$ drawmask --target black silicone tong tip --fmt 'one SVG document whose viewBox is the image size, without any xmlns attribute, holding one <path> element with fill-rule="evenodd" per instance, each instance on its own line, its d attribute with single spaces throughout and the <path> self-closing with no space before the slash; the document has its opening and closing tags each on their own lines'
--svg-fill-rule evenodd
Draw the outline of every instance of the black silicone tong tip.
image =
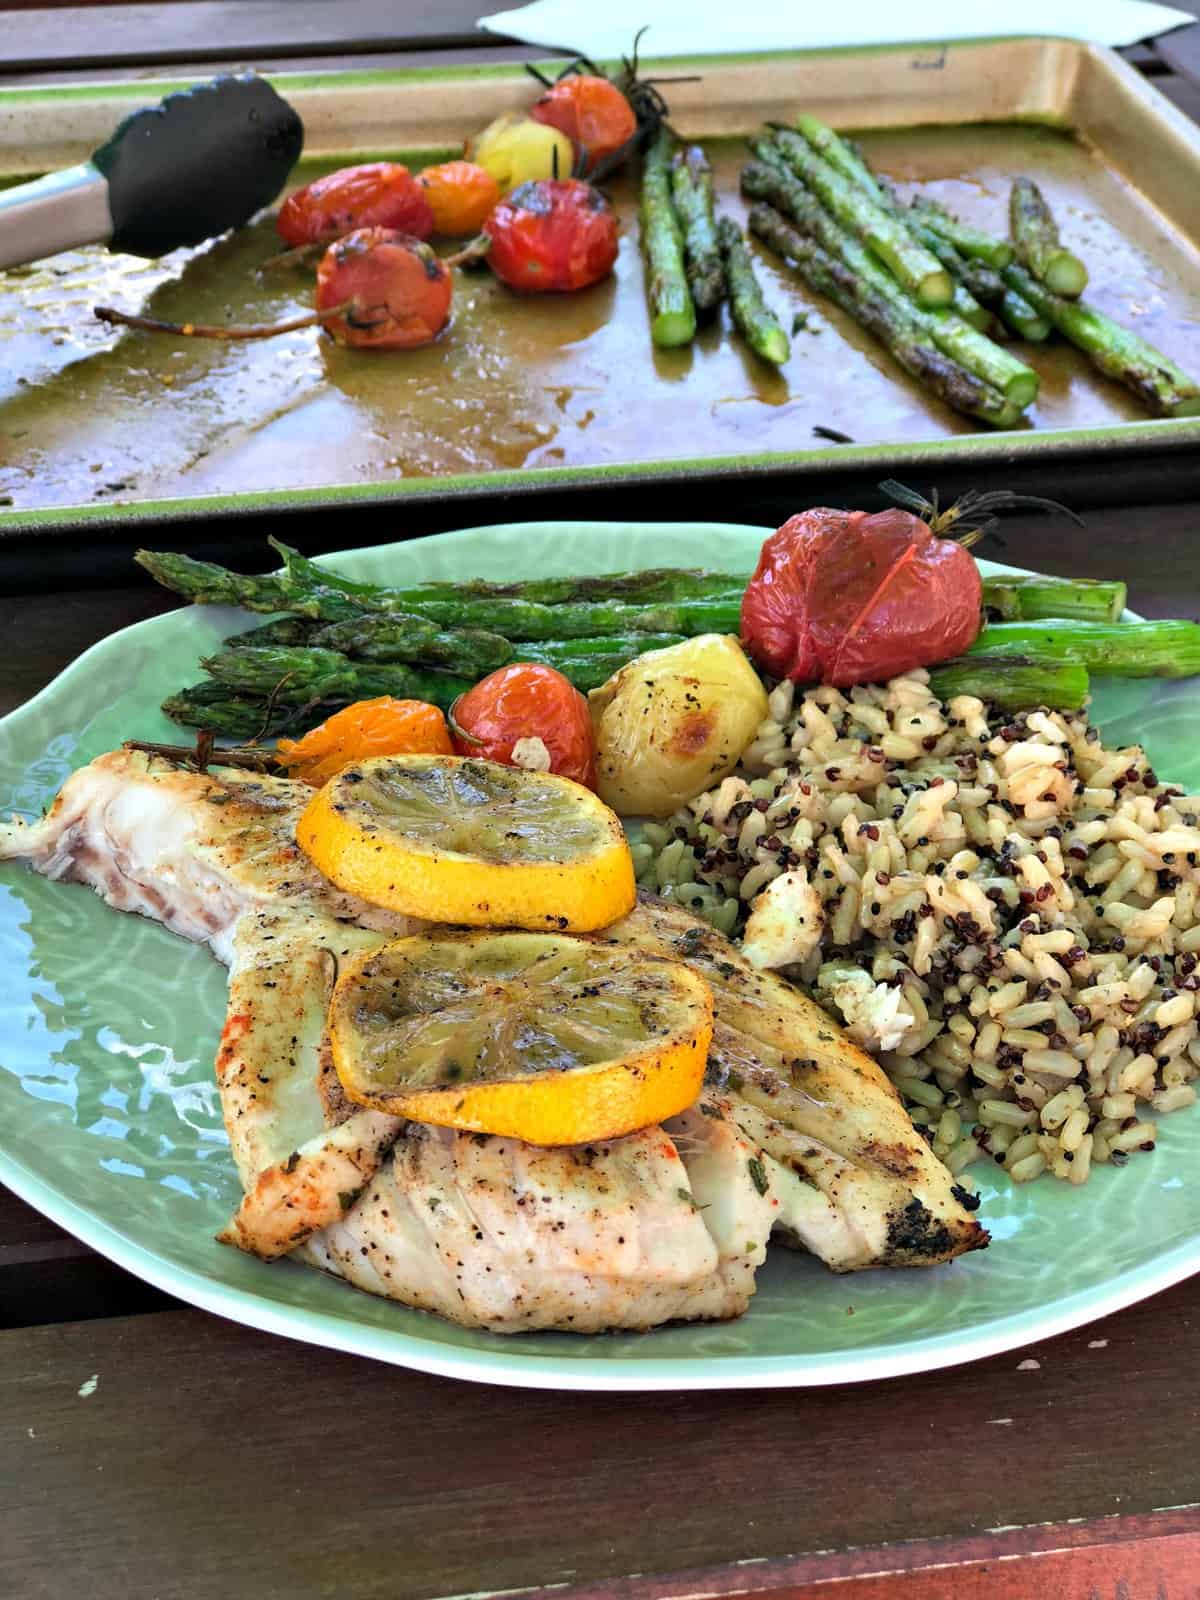
<svg viewBox="0 0 1200 1600">
<path fill-rule="evenodd" d="M 244 223 L 277 197 L 301 152 L 305 133 L 299 115 L 264 79 L 250 73 L 227 77 L 167 96 L 159 105 L 138 110 L 123 121 L 112 137 L 91 159 L 107 180 L 114 229 L 110 249 L 155 258 L 179 247 L 198 244 Z"/>
</svg>

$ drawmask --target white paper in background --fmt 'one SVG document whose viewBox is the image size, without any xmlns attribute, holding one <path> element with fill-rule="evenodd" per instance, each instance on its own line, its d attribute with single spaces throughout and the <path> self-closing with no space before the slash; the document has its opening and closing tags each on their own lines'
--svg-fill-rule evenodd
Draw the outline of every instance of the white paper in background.
<svg viewBox="0 0 1200 1600">
<path fill-rule="evenodd" d="M 723 0 L 581 0 L 535 0 L 530 5 L 481 18 L 479 27 L 531 44 L 612 59 L 629 53 L 636 31 L 647 26 L 639 51 L 644 58 L 919 42 L 942 42 L 985 37 L 1027 35 L 1071 38 L 1122 48 L 1197 19 L 1185 12 L 1145 0 L 999 0 L 920 0 L 906 7 L 893 0 L 841 0 L 840 5 L 804 0 L 760 0 L 759 5 L 743 7 Z"/>
</svg>

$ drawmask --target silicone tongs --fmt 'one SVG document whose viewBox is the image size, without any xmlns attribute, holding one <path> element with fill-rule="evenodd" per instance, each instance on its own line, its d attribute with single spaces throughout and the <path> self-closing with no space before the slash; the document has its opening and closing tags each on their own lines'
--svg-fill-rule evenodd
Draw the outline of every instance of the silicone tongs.
<svg viewBox="0 0 1200 1600">
<path fill-rule="evenodd" d="M 178 247 L 198 244 L 244 223 L 279 194 L 303 147 L 304 129 L 298 113 L 264 80 L 250 73 L 228 76 L 167 96 L 158 105 L 133 112 L 89 161 L 0 192 L 0 268 L 25 263 L 85 244 L 106 243 L 111 250 L 154 259 Z"/>
</svg>

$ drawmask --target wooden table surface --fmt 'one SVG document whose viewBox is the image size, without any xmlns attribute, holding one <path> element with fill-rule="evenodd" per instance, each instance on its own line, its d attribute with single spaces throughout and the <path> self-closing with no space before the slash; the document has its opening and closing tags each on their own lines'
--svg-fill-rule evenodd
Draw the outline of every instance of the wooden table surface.
<svg viewBox="0 0 1200 1600">
<path fill-rule="evenodd" d="M 554 1592 L 556 1599 L 658 1600 L 741 1595 L 820 1596 L 840 1580 L 853 1600 L 958 1600 L 1043 1594 L 1076 1600 L 1198 1600 L 1200 1586 L 1200 1277 L 1091 1327 L 987 1362 L 904 1380 L 810 1391 L 644 1396 L 548 1394 L 452 1383 L 269 1337 L 181 1306 L 121 1272 L 0 1189 L 0 1479 L 5 1505 L 0 1543 L 0 1596 L 14 1600 L 238 1600 L 238 1596 L 402 1600 Z M 494 58 L 519 52 L 470 35 L 478 5 L 276 4 L 185 0 L 169 7 L 107 6 L 0 18 L 0 82 L 111 75 L 113 62 L 230 60 L 210 44 L 222 32 L 237 58 L 269 64 L 341 45 L 376 61 Z M 1089 513 L 1085 529 L 1025 516 L 1006 521 L 996 557 L 1066 575 L 1127 574 L 1134 606 L 1150 615 L 1200 615 L 1200 486 L 1194 504 L 1112 507 Z M 0 566 L 0 715 L 23 702 L 95 639 L 172 606 L 171 597 L 145 585 L 49 592 L 9 598 Z M 1185 110 L 1200 116 L 1200 92 L 1183 73 L 1200 64 L 1200 26 L 1130 53 Z M 155 11 L 153 56 L 130 13 Z"/>
</svg>

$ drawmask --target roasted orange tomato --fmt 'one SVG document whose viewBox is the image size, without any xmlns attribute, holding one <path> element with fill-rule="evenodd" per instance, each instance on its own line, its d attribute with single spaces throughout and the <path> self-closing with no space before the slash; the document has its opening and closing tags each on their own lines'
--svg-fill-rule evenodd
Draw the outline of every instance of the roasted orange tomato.
<svg viewBox="0 0 1200 1600">
<path fill-rule="evenodd" d="M 477 233 L 500 198 L 500 188 L 495 178 L 481 166 L 467 160 L 455 160 L 427 168 L 417 177 L 433 213 L 434 232 L 439 235 L 458 236 Z"/>
<path fill-rule="evenodd" d="M 384 227 L 396 229 L 419 239 L 427 239 L 434 230 L 434 216 L 424 189 L 404 164 L 377 162 L 339 169 L 294 192 L 282 204 L 276 220 L 277 231 L 286 244 L 295 247 L 312 243 L 327 243 L 361 227 Z"/>
<path fill-rule="evenodd" d="M 437 707 L 417 700 L 400 700 L 385 696 L 348 705 L 297 740 L 279 739 L 276 748 L 277 759 L 288 769 L 290 775 L 318 788 L 350 764 L 372 756 L 410 754 L 453 754 L 453 748 L 444 716 Z"/>
<path fill-rule="evenodd" d="M 600 162 L 616 152 L 632 138 L 637 126 L 635 114 L 624 94 L 608 79 L 596 75 L 568 74 L 551 86 L 528 113 L 533 119 L 562 131 L 571 141 L 577 156 L 585 161 L 584 171 L 589 172 Z"/>
<path fill-rule="evenodd" d="M 527 292 L 568 292 L 585 288 L 609 276 L 619 251 L 617 219 L 604 196 L 589 184 L 578 180 L 544 179 L 525 183 L 510 192 L 492 212 L 483 229 L 492 240 L 488 261 L 496 275 L 511 288 Z"/>
<path fill-rule="evenodd" d="M 450 320 L 452 285 L 450 270 L 427 245 L 393 229 L 359 228 L 328 246 L 317 271 L 317 310 L 326 313 L 343 306 L 343 314 L 328 319 L 323 325 L 337 343 L 358 348 L 393 350 L 411 348 L 430 343 Z"/>
<path fill-rule="evenodd" d="M 458 755 L 482 757 L 502 764 L 548 770 L 594 789 L 596 785 L 595 749 L 587 700 L 556 669 L 533 663 L 513 663 L 490 674 L 455 702 L 450 718 L 454 747 Z"/>
</svg>

